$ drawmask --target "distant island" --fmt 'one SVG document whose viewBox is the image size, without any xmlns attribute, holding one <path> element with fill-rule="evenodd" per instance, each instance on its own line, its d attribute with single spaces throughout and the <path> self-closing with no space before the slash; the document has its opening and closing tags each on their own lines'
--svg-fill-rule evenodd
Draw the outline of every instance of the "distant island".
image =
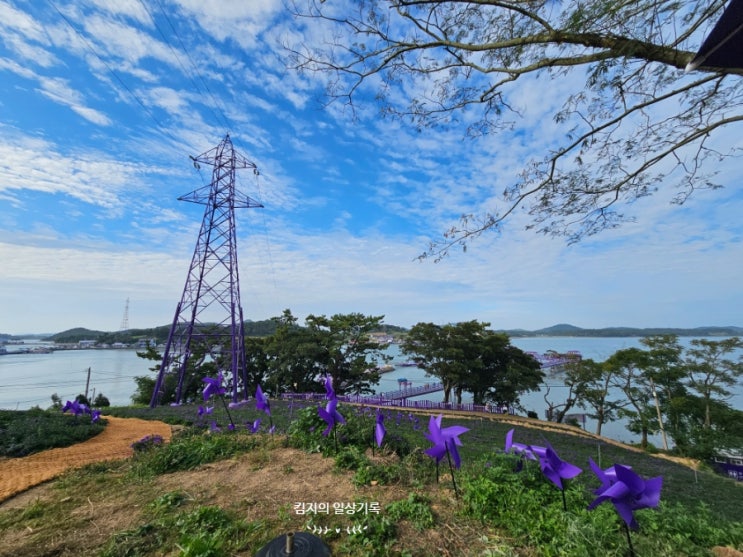
<svg viewBox="0 0 743 557">
<path fill-rule="evenodd" d="M 738 336 L 743 335 L 743 327 L 731 326 L 711 326 L 691 328 L 674 328 L 668 327 L 646 328 L 620 327 L 611 327 L 596 329 L 586 329 L 568 324 L 558 324 L 553 326 L 533 331 L 518 329 L 502 331 L 513 337 L 536 337 L 540 336 L 551 337 L 643 337 L 659 335 L 675 335 L 681 337 Z"/>
<path fill-rule="evenodd" d="M 513 338 L 532 337 L 642 337 L 667 334 L 682 337 L 720 337 L 743 336 L 743 327 L 731 326 L 710 326 L 691 328 L 682 328 L 660 327 L 653 328 L 609 327 L 597 329 L 582 328 L 569 324 L 557 324 L 550 327 L 536 330 L 514 329 L 495 329 L 506 334 Z M 26 335 L 20 336 L 0 333 L 0 342 L 6 342 L 23 338 L 37 338 L 58 343 L 76 343 L 87 340 L 110 344 L 119 343 L 131 344 L 145 340 L 159 343 L 166 342 L 171 325 L 163 325 L 153 328 L 135 329 L 113 332 L 99 331 L 82 328 L 75 328 L 54 334 L 42 335 Z M 276 331 L 276 322 L 270 319 L 259 321 L 246 321 L 244 327 L 246 336 L 268 336 Z M 406 328 L 387 324 L 382 331 L 396 337 L 405 336 Z"/>
</svg>

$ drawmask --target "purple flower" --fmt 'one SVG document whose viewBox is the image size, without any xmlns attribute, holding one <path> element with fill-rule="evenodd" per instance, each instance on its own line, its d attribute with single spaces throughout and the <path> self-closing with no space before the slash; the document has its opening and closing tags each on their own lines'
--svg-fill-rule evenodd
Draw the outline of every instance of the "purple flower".
<svg viewBox="0 0 743 557">
<path fill-rule="evenodd" d="M 323 436 L 327 436 L 332 430 L 336 423 L 345 423 L 345 419 L 337 410 L 337 399 L 333 398 L 328 403 L 325 409 L 321 408 L 318 408 L 318 414 L 329 426 L 322 432 Z"/>
<path fill-rule="evenodd" d="M 210 424 L 210 431 L 214 433 L 222 431 L 221 430 L 216 421 L 212 421 Z"/>
<path fill-rule="evenodd" d="M 378 408 L 376 414 L 375 435 L 375 439 L 378 446 L 381 447 L 386 431 L 383 423 L 384 419 L 384 415 Z"/>
<path fill-rule="evenodd" d="M 96 422 L 100 419 L 101 413 L 99 410 L 92 410 L 91 415 L 91 420 L 92 422 Z"/>
<path fill-rule="evenodd" d="M 260 427 L 261 421 L 261 419 L 256 419 L 252 424 L 248 423 L 246 424 L 248 429 L 252 433 L 257 433 Z"/>
<path fill-rule="evenodd" d="M 258 385 L 256 391 L 256 408 L 263 411 L 270 416 L 271 414 L 270 408 L 270 404 L 268 398 L 264 394 L 262 390 L 260 385 Z"/>
<path fill-rule="evenodd" d="M 442 414 L 437 417 L 431 416 L 429 422 L 429 433 L 424 436 L 435 445 L 423 452 L 434 458 L 438 464 L 448 451 L 454 461 L 454 465 L 458 470 L 462 462 L 456 447 L 462 445 L 458 436 L 470 430 L 462 426 L 452 426 L 442 429 L 441 425 L 442 421 Z"/>
<path fill-rule="evenodd" d="M 582 469 L 570 463 L 561 460 L 552 447 L 548 444 L 544 456 L 540 457 L 540 466 L 543 474 L 560 489 L 564 489 L 561 481 L 571 479 L 582 473 Z"/>
<path fill-rule="evenodd" d="M 213 395 L 223 395 L 225 392 L 224 386 L 223 388 L 222 385 L 223 378 L 221 372 L 219 372 L 216 379 L 208 377 L 203 378 L 203 382 L 206 383 L 203 392 L 203 400 L 206 401 Z"/>
<path fill-rule="evenodd" d="M 605 501 L 610 501 L 615 507 L 618 513 L 627 526 L 636 531 L 639 526 L 633 514 L 635 510 L 654 507 L 658 507 L 663 478 L 657 477 L 645 480 L 630 468 L 616 463 L 613 467 L 613 475 L 609 468 L 599 476 L 603 485 L 594 492 L 598 497 L 588 506 L 589 511 Z"/>
</svg>

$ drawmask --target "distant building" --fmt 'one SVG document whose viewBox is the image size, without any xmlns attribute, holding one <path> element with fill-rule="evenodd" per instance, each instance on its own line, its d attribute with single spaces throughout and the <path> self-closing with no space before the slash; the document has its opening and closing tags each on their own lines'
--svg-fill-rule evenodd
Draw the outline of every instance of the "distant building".
<svg viewBox="0 0 743 557">
<path fill-rule="evenodd" d="M 81 340 L 79 341 L 78 342 L 78 347 L 81 348 L 91 348 L 95 346 L 96 346 L 97 342 L 96 340 Z"/>
</svg>

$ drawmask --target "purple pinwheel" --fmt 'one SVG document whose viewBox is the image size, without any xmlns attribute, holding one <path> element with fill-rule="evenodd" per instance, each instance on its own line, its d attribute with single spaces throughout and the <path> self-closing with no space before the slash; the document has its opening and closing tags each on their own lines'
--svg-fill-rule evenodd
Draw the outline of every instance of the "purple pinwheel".
<svg viewBox="0 0 743 557">
<path fill-rule="evenodd" d="M 544 456 L 540 457 L 540 466 L 543 474 L 560 489 L 564 490 L 562 480 L 572 479 L 581 473 L 582 469 L 568 462 L 561 460 L 552 448 L 548 443 Z"/>
<path fill-rule="evenodd" d="M 337 423 L 346 423 L 344 418 L 337 410 L 337 399 L 333 398 L 327 404 L 325 409 L 321 408 L 318 408 L 318 414 L 329 426 L 323 431 L 322 435 L 327 437 Z"/>
<path fill-rule="evenodd" d="M 197 415 L 200 417 L 211 414 L 213 413 L 214 407 L 208 407 L 210 406 L 205 407 L 200 405 L 198 406 Z"/>
<path fill-rule="evenodd" d="M 637 530 L 639 526 L 633 514 L 635 510 L 657 507 L 659 503 L 663 477 L 657 477 L 645 480 L 630 468 L 619 464 L 614 464 L 612 473 L 610 468 L 598 475 L 603 485 L 594 492 L 598 497 L 588 506 L 589 511 L 605 501 L 610 501 L 615 507 L 618 513 L 629 529 Z"/>
<path fill-rule="evenodd" d="M 537 457 L 533 451 L 533 447 L 520 443 L 513 442 L 514 429 L 510 429 L 506 435 L 505 452 L 508 453 L 512 452 L 519 455 L 523 458 L 536 461 Z M 538 450 L 547 450 L 540 447 L 534 447 Z"/>
<path fill-rule="evenodd" d="M 378 408 L 376 414 L 375 435 L 375 439 L 378 446 L 381 447 L 386 431 L 383 423 L 384 419 L 384 415 Z"/>
<path fill-rule="evenodd" d="M 602 470 L 589 456 L 589 465 L 594 473 L 601 482 L 602 484 L 598 490 L 595 490 L 595 494 L 598 494 L 606 489 L 617 481 L 616 467 L 612 466 Z M 625 467 L 631 469 L 630 465 Z"/>
<path fill-rule="evenodd" d="M 203 392 L 203 400 L 206 401 L 213 395 L 219 396 L 224 394 L 226 390 L 222 386 L 223 378 L 221 372 L 219 372 L 216 379 L 208 377 L 203 378 L 203 382 L 206 383 Z"/>
<path fill-rule="evenodd" d="M 332 383 L 332 378 L 330 375 L 326 375 L 324 384 L 326 392 L 326 398 L 329 400 L 335 399 L 336 395 Z"/>
<path fill-rule="evenodd" d="M 67 400 L 61 411 L 65 414 L 68 410 L 75 416 L 79 416 L 83 414 L 91 414 L 91 410 L 85 404 L 81 403 L 77 400 L 71 401 Z"/>
<path fill-rule="evenodd" d="M 267 415 L 271 416 L 270 405 L 268 398 L 264 394 L 262 390 L 260 385 L 258 385 L 256 391 L 256 409 L 264 411 Z"/>
<path fill-rule="evenodd" d="M 436 460 L 436 467 L 437 483 L 439 478 L 439 462 L 446 454 L 448 461 L 452 479 L 453 486 L 457 497 L 459 496 L 454 474 L 454 468 L 460 469 L 461 461 L 457 447 L 462 445 L 458 436 L 470 430 L 462 426 L 451 426 L 446 428 L 442 428 L 442 414 L 437 417 L 431 416 L 429 420 L 429 433 L 423 435 L 435 445 L 424 451 L 427 454 Z M 452 466 L 452 459 L 454 460 L 454 467 Z"/>
<path fill-rule="evenodd" d="M 442 421 L 442 414 L 437 417 L 431 416 L 429 422 L 429 433 L 423 435 L 435 445 L 423 452 L 436 459 L 437 465 L 448 452 L 454 461 L 454 465 L 458 470 L 461 464 L 461 460 L 456 446 L 462 446 L 458 436 L 470 430 L 462 426 L 452 426 L 442 429 L 441 425 Z"/>
</svg>

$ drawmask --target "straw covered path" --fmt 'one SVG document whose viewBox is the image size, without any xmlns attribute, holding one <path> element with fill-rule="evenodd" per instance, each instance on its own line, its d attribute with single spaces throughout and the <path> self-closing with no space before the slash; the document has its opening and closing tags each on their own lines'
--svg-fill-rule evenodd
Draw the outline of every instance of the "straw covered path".
<svg viewBox="0 0 743 557">
<path fill-rule="evenodd" d="M 133 418 L 123 418 L 104 416 L 108 423 L 103 432 L 85 441 L 68 447 L 51 449 L 20 458 L 0 459 L 0 503 L 30 488 L 57 477 L 68 469 L 80 467 L 92 463 L 109 460 L 126 459 L 133 454 L 132 443 L 148 435 L 159 435 L 166 441 L 171 440 L 171 427 L 163 422 Z"/>
</svg>

